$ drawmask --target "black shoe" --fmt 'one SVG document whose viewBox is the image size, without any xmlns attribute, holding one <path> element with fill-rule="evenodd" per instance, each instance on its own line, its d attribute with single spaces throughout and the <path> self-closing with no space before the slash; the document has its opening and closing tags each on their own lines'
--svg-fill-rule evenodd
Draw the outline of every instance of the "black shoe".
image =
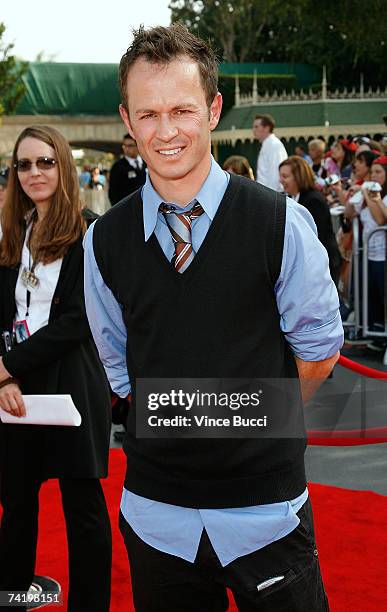
<svg viewBox="0 0 387 612">
<path fill-rule="evenodd" d="M 42 576 L 35 576 L 28 592 L 31 600 L 27 605 L 26 608 L 28 610 L 40 608 L 52 605 L 53 602 L 61 602 L 62 598 L 61 587 L 59 583 L 50 577 Z"/>
<path fill-rule="evenodd" d="M 115 431 L 113 434 L 113 436 L 114 440 L 118 443 L 122 443 L 125 437 L 126 433 L 125 431 Z"/>
</svg>

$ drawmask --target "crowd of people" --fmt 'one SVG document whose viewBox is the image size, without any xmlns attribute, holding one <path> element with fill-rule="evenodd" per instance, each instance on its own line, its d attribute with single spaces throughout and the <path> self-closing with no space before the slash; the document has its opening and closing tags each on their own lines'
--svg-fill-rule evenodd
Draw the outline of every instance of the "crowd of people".
<svg viewBox="0 0 387 612">
<path fill-rule="evenodd" d="M 79 182 L 80 188 L 84 191 L 94 190 L 101 191 L 107 191 L 110 205 L 114 205 L 124 198 L 138 189 L 145 183 L 145 179 L 146 165 L 139 154 L 135 140 L 128 134 L 124 134 L 121 147 L 123 155 L 113 163 L 110 169 L 104 168 L 97 166 L 92 167 L 87 164 L 83 165 L 82 169 L 79 173 Z"/>
<path fill-rule="evenodd" d="M 386 296 L 384 282 L 384 263 L 386 259 L 386 233 L 384 229 L 372 234 L 368 243 L 369 235 L 379 227 L 387 225 L 387 150 L 381 141 L 372 140 L 368 136 L 335 139 L 329 148 L 322 138 L 309 140 L 307 147 L 300 144 L 296 145 L 294 155 L 288 156 L 283 144 L 274 134 L 275 120 L 269 115 L 256 115 L 253 124 L 253 134 L 261 143 L 261 149 L 258 155 L 255 175 L 246 157 L 233 155 L 222 164 L 224 169 L 256 180 L 263 185 L 283 191 L 308 209 L 315 222 L 319 238 L 327 250 L 332 278 L 340 292 L 342 317 L 353 321 L 353 307 L 354 278 L 350 278 L 353 240 L 352 219 L 357 216 L 360 226 L 360 246 L 368 244 L 368 318 L 370 330 L 384 334 L 386 322 Z M 383 350 L 387 344 L 386 339 L 382 337 L 374 341 L 370 338 L 352 336 L 349 341 L 353 343 L 367 343 L 370 349 Z M 331 215 L 339 212 L 340 229 L 334 232 Z M 362 288 L 362 277 L 360 277 L 360 291 Z"/>
</svg>

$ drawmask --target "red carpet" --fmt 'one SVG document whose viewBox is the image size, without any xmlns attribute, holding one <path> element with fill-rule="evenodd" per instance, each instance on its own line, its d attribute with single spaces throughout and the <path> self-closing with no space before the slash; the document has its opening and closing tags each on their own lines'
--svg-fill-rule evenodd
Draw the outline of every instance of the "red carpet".
<svg viewBox="0 0 387 612">
<path fill-rule="evenodd" d="M 386 552 L 387 548 L 387 497 L 368 492 L 360 492 L 320 485 L 310 484 L 310 492 L 314 508 L 316 527 L 322 570 L 331 605 L 331 612 L 387 612 Z M 67 579 L 67 557 L 63 516 L 60 507 L 60 496 L 56 481 L 51 481 L 43 487 L 41 496 L 40 531 L 37 573 L 50 576 L 59 581 L 66 591 Z M 133 610 L 128 573 L 128 565 L 125 551 L 117 525 L 117 517 L 123 479 L 124 457 L 121 450 L 112 450 L 111 454 L 110 477 L 104 484 L 112 522 L 114 546 L 113 559 L 112 612 L 129 612 Z M 46 610 L 61 610 L 47 606 Z M 237 609 L 232 604 L 229 611 Z"/>
</svg>

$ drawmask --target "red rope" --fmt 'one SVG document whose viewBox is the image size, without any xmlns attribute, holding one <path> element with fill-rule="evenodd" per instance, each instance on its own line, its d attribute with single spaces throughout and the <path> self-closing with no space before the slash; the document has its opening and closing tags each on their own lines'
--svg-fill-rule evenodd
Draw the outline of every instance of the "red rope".
<svg viewBox="0 0 387 612">
<path fill-rule="evenodd" d="M 381 379 L 387 379 L 387 372 L 385 372 L 359 364 L 353 361 L 342 355 L 339 358 L 338 363 L 342 366 L 357 373 L 370 378 Z"/>
<path fill-rule="evenodd" d="M 387 438 L 327 438 L 312 438 L 308 437 L 308 445 L 310 446 L 314 445 L 321 446 L 344 446 L 367 445 L 374 444 L 387 443 Z"/>
</svg>

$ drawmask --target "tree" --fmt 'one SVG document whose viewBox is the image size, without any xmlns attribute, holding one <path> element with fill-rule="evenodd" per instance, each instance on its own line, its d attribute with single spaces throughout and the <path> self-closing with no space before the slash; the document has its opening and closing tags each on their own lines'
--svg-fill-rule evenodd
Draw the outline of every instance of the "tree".
<svg viewBox="0 0 387 612">
<path fill-rule="evenodd" d="M 18 61 L 14 56 L 10 54 L 14 45 L 12 44 L 6 44 L 1 40 L 5 31 L 4 23 L 0 23 L 0 116 L 3 114 L 12 114 L 15 110 L 18 103 L 24 95 L 26 88 L 21 78 L 26 72 L 28 68 L 28 62 L 22 61 Z"/>
<path fill-rule="evenodd" d="M 313 0 L 295 0 L 291 3 L 277 0 L 171 0 L 170 5 L 172 21 L 180 20 L 192 31 L 211 41 L 223 61 L 236 62 L 299 62 L 321 66 L 326 65 L 332 84 L 350 86 L 359 82 L 360 71 L 365 73 L 368 84 L 384 86 L 387 82 L 387 31 L 385 25 L 385 0 L 369 0 L 365 5 L 364 0 L 326 0 L 317 3 Z"/>
<path fill-rule="evenodd" d="M 193 32 L 204 38 L 209 39 L 217 50 L 223 61 L 232 62 L 241 62 L 258 61 L 261 33 L 269 22 L 272 14 L 280 4 L 279 0 L 172 0 L 169 5 L 172 21 L 181 21 Z"/>
</svg>

